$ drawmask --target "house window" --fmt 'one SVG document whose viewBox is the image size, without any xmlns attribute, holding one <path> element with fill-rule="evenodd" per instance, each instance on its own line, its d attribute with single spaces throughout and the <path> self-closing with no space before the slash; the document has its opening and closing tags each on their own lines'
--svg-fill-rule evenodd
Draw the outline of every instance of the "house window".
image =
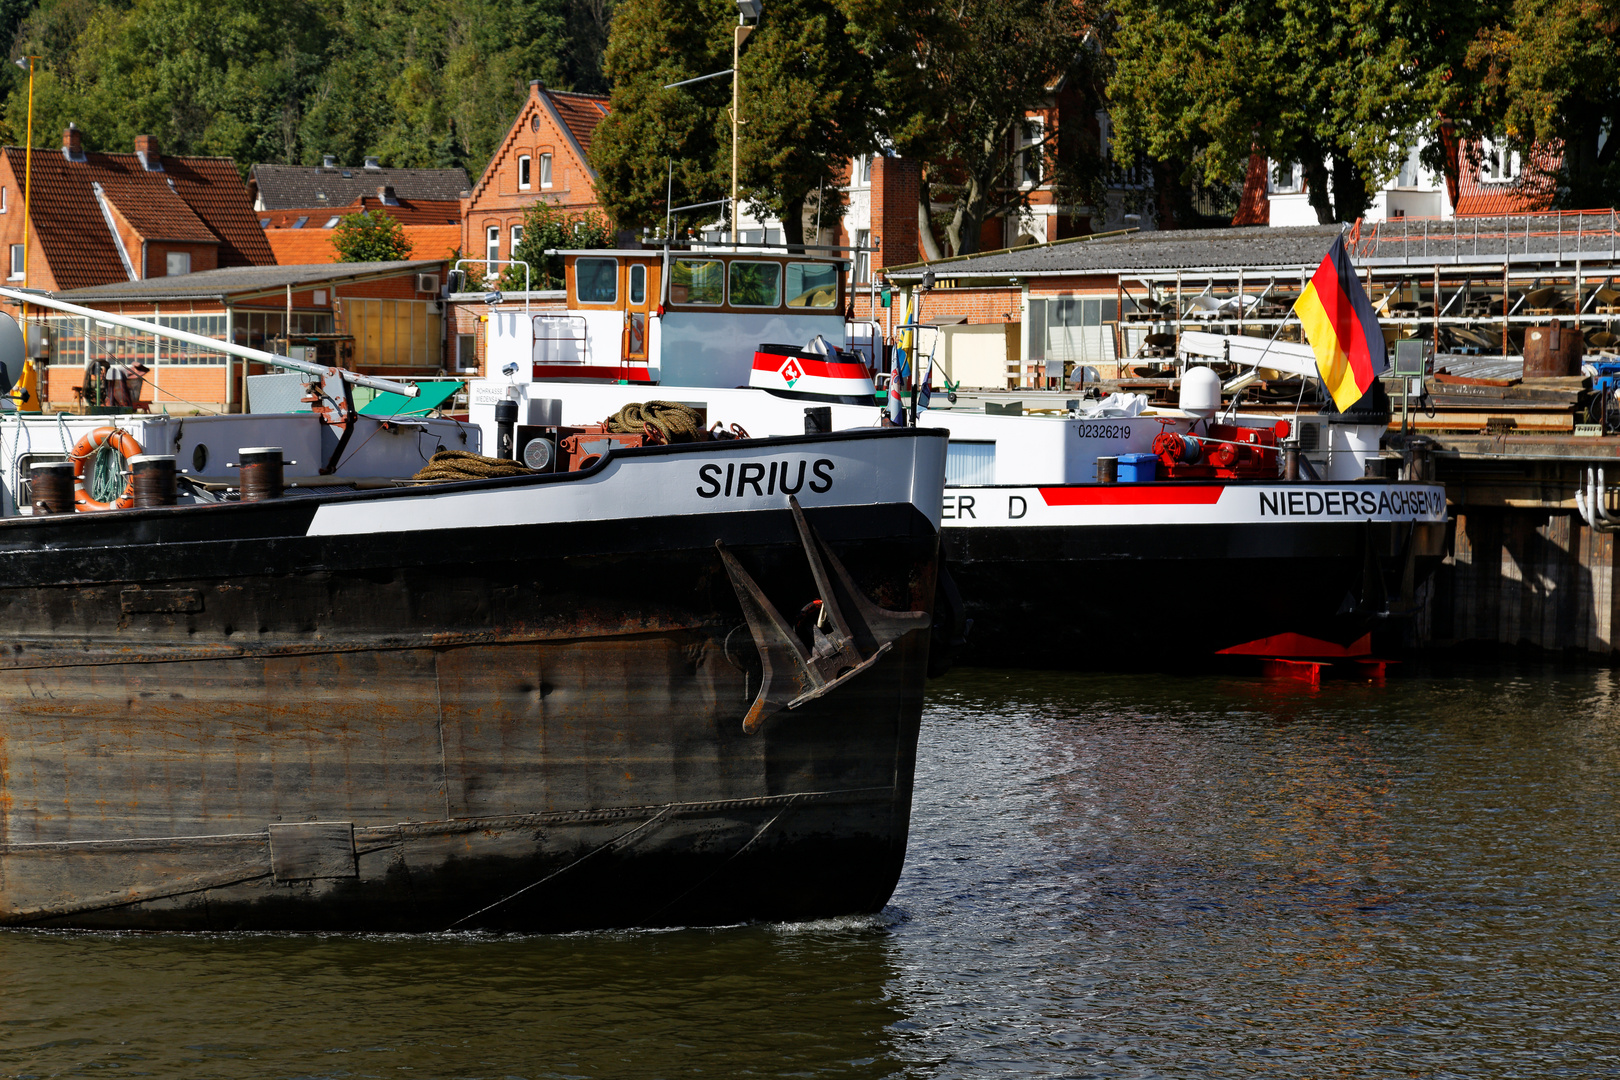
<svg viewBox="0 0 1620 1080">
<path fill-rule="evenodd" d="M 0 213 L 4 213 L 8 211 L 8 190 L 5 186 L 0 186 Z"/>
<path fill-rule="evenodd" d="M 855 234 L 855 244 L 854 281 L 858 284 L 868 283 L 870 279 L 870 250 L 865 250 L 870 247 L 871 234 L 869 229 L 858 229 Z"/>
<path fill-rule="evenodd" d="M 1025 119 L 1022 131 L 1019 168 L 1021 183 L 1031 186 L 1039 186 L 1042 182 L 1044 147 L 1045 138 L 1044 129 L 1044 119 L 1037 117 Z"/>
<path fill-rule="evenodd" d="M 510 231 L 511 241 L 511 251 L 516 258 L 516 251 L 523 238 L 524 230 L 523 226 L 521 224 L 512 226 Z"/>
<path fill-rule="evenodd" d="M 553 184 L 552 157 L 550 153 L 540 154 L 540 184 L 542 188 L 550 188 Z"/>
<path fill-rule="evenodd" d="M 331 217 L 324 223 L 323 228 L 330 229 L 335 227 L 340 221 L 342 217 L 335 215 Z"/>
<path fill-rule="evenodd" d="M 1275 162 L 1268 162 L 1272 170 L 1269 182 L 1269 192 L 1274 193 L 1296 193 L 1303 190 L 1304 178 L 1303 165 L 1297 162 L 1282 166 Z"/>
<path fill-rule="evenodd" d="M 469 334 L 457 334 L 457 362 L 460 370 L 477 370 L 475 335 Z"/>
<path fill-rule="evenodd" d="M 189 274 L 191 270 L 191 254 L 187 252 L 167 252 L 166 257 L 166 275 L 171 276 Z"/>
<path fill-rule="evenodd" d="M 1484 139 L 1481 144 L 1482 156 L 1480 170 L 1480 181 L 1486 183 L 1512 183 L 1519 178 L 1521 171 L 1521 161 L 1520 154 L 1514 151 L 1505 143 L 1498 143 L 1490 139 Z"/>
<path fill-rule="evenodd" d="M 518 185 L 521 190 L 531 189 L 531 176 L 530 172 L 531 158 L 527 155 L 521 155 L 518 159 Z"/>
<path fill-rule="evenodd" d="M 871 179 L 872 159 L 870 155 L 863 155 L 854 159 L 854 185 L 859 186 L 870 185 Z"/>
<path fill-rule="evenodd" d="M 1407 156 L 1396 179 L 1396 186 L 1402 188 L 1414 188 L 1419 186 L 1421 181 L 1421 170 L 1418 147 L 1409 148 Z"/>
<path fill-rule="evenodd" d="M 486 231 L 486 258 L 488 265 L 485 272 L 493 272 L 493 265 L 499 258 L 499 249 L 500 235 L 498 226 L 489 226 Z"/>
<path fill-rule="evenodd" d="M 20 244 L 12 244 L 10 248 L 11 257 L 10 262 L 10 279 L 21 279 L 24 275 L 24 246 Z"/>
</svg>

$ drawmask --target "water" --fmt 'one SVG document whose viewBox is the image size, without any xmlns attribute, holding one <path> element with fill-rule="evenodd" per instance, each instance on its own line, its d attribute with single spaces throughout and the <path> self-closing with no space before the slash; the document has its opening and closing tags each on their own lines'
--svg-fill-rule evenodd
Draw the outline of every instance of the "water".
<svg viewBox="0 0 1620 1080">
<path fill-rule="evenodd" d="M 525 938 L 183 937 L 0 932 L 0 1076 L 359 1077 L 1592 1077 L 1620 1075 L 1620 996 L 1611 984 L 1620 958 L 1620 678 L 1608 671 L 1547 669 L 1446 671 L 1417 668 L 1381 687 L 1329 683 L 1318 689 L 1244 679 L 961 672 L 933 685 L 924 733 L 911 854 L 899 891 L 882 916 L 803 925 Z"/>
</svg>

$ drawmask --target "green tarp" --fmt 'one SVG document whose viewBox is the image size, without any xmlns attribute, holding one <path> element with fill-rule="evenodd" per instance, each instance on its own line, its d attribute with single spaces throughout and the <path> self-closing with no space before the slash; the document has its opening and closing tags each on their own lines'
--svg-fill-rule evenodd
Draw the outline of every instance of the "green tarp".
<svg viewBox="0 0 1620 1080">
<path fill-rule="evenodd" d="M 443 406 L 464 386 L 463 382 L 455 380 L 441 381 L 418 381 L 419 396 L 413 398 L 390 392 L 380 392 L 369 402 L 357 410 L 361 414 L 371 416 L 421 416 Z"/>
</svg>

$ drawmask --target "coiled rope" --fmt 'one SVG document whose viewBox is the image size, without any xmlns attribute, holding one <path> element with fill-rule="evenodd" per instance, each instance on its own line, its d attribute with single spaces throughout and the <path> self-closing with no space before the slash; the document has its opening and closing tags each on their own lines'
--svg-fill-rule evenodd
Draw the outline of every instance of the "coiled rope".
<svg viewBox="0 0 1620 1080">
<path fill-rule="evenodd" d="M 660 434 L 665 442 L 670 443 L 698 441 L 704 432 L 701 416 L 696 409 L 674 402 L 654 400 L 643 403 L 629 403 L 607 420 L 607 431 L 615 433 L 650 434 L 649 427 Z"/>
<path fill-rule="evenodd" d="M 536 471 L 514 461 L 480 455 L 466 451 L 442 450 L 433 455 L 429 462 L 410 479 L 417 483 L 442 483 L 492 478 L 533 475 Z"/>
</svg>

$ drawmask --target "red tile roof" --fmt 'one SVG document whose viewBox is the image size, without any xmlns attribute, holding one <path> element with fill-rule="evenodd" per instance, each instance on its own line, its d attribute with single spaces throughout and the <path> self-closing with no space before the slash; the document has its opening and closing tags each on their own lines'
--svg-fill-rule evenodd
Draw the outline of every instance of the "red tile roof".
<svg viewBox="0 0 1620 1080">
<path fill-rule="evenodd" d="M 100 183 L 108 199 L 138 231 L 155 230 L 149 238 L 218 243 L 218 266 L 272 265 L 275 259 L 253 213 L 244 184 L 230 159 L 162 157 L 163 171 L 147 172 L 135 154 L 86 153 L 84 161 L 68 161 L 59 149 L 36 149 L 32 156 L 30 223 L 58 289 L 86 287 L 128 279 L 92 185 Z M 21 180 L 25 173 L 25 149 L 16 147 L 2 148 L 14 175 Z"/>
<path fill-rule="evenodd" d="M 440 225 L 459 224 L 461 220 L 461 205 L 459 200 L 397 199 L 397 205 L 386 205 L 376 196 L 363 196 L 344 206 L 285 209 L 260 212 L 257 216 L 266 229 L 291 228 L 300 217 L 307 218 L 304 228 L 324 228 L 331 218 L 366 211 L 381 210 L 403 225 L 428 224 Z"/>
<path fill-rule="evenodd" d="M 1554 148 L 1535 145 L 1522 154 L 1523 166 L 1519 175 L 1510 182 L 1494 182 L 1482 179 L 1483 167 L 1477 160 L 1478 147 L 1470 147 L 1471 153 L 1463 154 L 1458 169 L 1458 187 L 1454 213 L 1459 216 L 1498 216 L 1546 211 L 1550 208 L 1556 193 L 1557 176 L 1562 166 L 1561 154 Z"/>
<path fill-rule="evenodd" d="M 338 262 L 339 254 L 331 242 L 332 230 L 307 226 L 303 228 L 269 228 L 265 234 L 279 264 L 290 266 Z M 456 224 L 434 224 L 430 225 L 406 225 L 403 230 L 412 247 L 409 258 L 413 260 L 447 259 L 459 248 L 461 241 L 461 226 Z"/>
<path fill-rule="evenodd" d="M 609 112 L 609 99 L 603 96 L 547 90 L 541 90 L 542 94 L 549 102 L 583 151 L 588 154 L 595 128 Z"/>
</svg>

